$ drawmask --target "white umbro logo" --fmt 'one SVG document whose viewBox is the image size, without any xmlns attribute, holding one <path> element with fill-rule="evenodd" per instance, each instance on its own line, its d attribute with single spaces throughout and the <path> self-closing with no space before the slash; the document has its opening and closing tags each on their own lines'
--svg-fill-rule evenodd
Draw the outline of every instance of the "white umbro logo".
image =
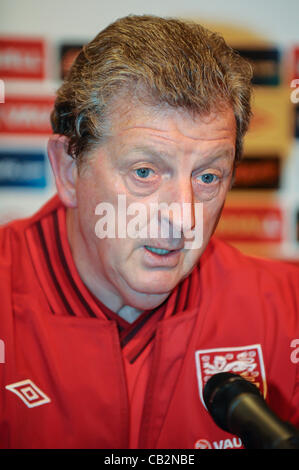
<svg viewBox="0 0 299 470">
<path fill-rule="evenodd" d="M 50 398 L 35 385 L 31 380 L 27 379 L 19 382 L 8 385 L 5 388 L 16 394 L 29 408 L 37 407 L 47 403 L 51 402 Z"/>
</svg>

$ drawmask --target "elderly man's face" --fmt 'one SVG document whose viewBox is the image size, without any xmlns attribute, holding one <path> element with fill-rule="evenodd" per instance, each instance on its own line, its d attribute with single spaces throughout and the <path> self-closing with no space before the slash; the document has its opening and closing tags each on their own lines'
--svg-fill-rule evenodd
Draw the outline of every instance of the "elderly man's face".
<svg viewBox="0 0 299 470">
<path fill-rule="evenodd" d="M 89 261 L 80 263 L 85 273 L 80 273 L 84 279 L 89 268 L 93 292 L 97 291 L 96 283 L 104 285 L 107 293 L 115 300 L 110 306 L 130 305 L 139 309 L 152 308 L 162 302 L 179 282 L 191 272 L 204 250 L 217 224 L 231 182 L 235 150 L 236 128 L 234 115 L 231 109 L 227 109 L 224 113 L 192 118 L 187 112 L 173 110 L 158 110 L 141 106 L 126 110 L 122 108 L 113 114 L 111 136 L 93 152 L 87 168 L 78 178 L 76 186 L 77 204 L 77 218 L 81 241 L 75 245 L 81 248 L 81 256 Z M 134 237 L 117 238 L 118 219 L 116 222 L 116 237 L 99 238 L 96 234 L 95 227 L 100 218 L 95 212 L 96 207 L 103 202 L 114 208 L 116 217 L 118 213 L 119 194 L 125 199 L 127 208 L 133 203 L 141 203 L 149 216 L 150 208 L 165 202 L 168 206 L 175 201 L 182 208 L 190 208 L 190 217 L 178 219 L 171 211 L 159 212 L 158 224 L 168 223 L 170 229 L 168 238 L 152 236 L 149 229 L 150 216 L 145 224 L 148 228 L 145 236 Z M 186 230 L 197 223 L 194 211 L 196 203 L 203 203 L 203 243 L 195 249 L 186 248 Z M 133 213 L 127 218 L 127 222 L 133 218 Z M 174 226 L 176 235 L 171 231 Z"/>
</svg>

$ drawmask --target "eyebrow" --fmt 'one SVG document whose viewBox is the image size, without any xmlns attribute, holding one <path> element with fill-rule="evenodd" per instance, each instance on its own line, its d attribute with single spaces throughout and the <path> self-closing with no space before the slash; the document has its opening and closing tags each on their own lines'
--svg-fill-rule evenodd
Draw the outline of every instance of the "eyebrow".
<svg viewBox="0 0 299 470">
<path fill-rule="evenodd" d="M 164 162 L 165 158 L 170 160 L 173 159 L 173 155 L 170 153 L 164 150 L 157 150 L 151 147 L 152 146 L 147 146 L 141 145 L 143 146 L 137 146 L 132 149 L 128 152 L 128 156 L 132 154 L 137 154 L 141 153 L 147 156 L 147 157 L 151 157 L 154 159 L 163 160 Z"/>
<path fill-rule="evenodd" d="M 164 162 L 166 158 L 166 160 L 173 160 L 174 156 L 170 153 L 164 150 L 157 150 L 149 146 L 145 145 L 141 145 L 133 148 L 128 151 L 124 156 L 129 157 L 132 155 L 132 161 L 134 161 L 133 155 L 141 153 L 147 156 L 147 158 L 151 158 L 155 160 L 159 160 Z M 205 157 L 202 156 L 204 163 L 211 163 L 215 160 L 226 159 L 230 158 L 235 153 L 235 148 L 230 146 L 229 147 L 225 146 L 225 148 L 219 147 L 211 150 L 211 155 L 208 155 Z"/>
<path fill-rule="evenodd" d="M 211 155 L 206 156 L 205 160 L 205 164 L 207 162 L 213 162 L 214 160 L 227 159 L 228 159 L 235 156 L 235 147 L 228 147 L 224 148 L 221 149 L 221 148 L 214 150 L 216 151 L 211 152 Z"/>
</svg>

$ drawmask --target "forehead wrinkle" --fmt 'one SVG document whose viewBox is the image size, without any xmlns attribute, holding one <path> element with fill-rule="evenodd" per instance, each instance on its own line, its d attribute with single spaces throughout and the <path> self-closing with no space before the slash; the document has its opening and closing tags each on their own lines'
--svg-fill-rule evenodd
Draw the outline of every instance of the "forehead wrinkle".
<svg viewBox="0 0 299 470">
<path fill-rule="evenodd" d="M 162 132 L 168 132 L 167 130 L 163 131 L 163 130 L 145 126 L 131 126 L 133 127 L 129 127 L 122 129 L 122 133 L 123 132 L 130 130 L 139 129 L 149 131 L 156 131 L 154 134 L 148 133 L 147 136 L 156 138 L 161 139 L 175 143 L 178 142 L 176 138 L 167 137 L 159 133 Z M 183 134 L 185 138 L 189 139 L 193 141 L 213 141 L 226 140 L 229 138 L 226 136 L 217 136 L 214 138 L 208 138 L 204 137 L 204 138 L 197 137 L 187 136 Z M 226 132 L 230 129 L 226 128 L 222 128 L 221 129 L 214 131 L 218 133 Z"/>
</svg>

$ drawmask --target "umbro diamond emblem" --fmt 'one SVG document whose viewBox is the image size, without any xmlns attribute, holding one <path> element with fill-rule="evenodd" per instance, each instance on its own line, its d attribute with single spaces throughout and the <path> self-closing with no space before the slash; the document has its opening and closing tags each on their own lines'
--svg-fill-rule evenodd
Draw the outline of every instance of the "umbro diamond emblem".
<svg viewBox="0 0 299 470">
<path fill-rule="evenodd" d="M 14 393 L 25 403 L 27 407 L 31 408 L 43 405 L 47 403 L 51 402 L 50 398 L 43 392 L 31 380 L 28 379 L 21 381 L 5 386 L 6 389 Z"/>
</svg>

